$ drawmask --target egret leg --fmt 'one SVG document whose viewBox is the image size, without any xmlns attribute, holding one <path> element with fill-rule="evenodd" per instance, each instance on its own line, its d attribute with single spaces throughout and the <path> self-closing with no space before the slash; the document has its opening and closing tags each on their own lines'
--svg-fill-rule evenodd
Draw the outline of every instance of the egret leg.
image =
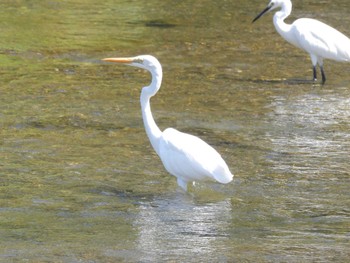
<svg viewBox="0 0 350 263">
<path fill-rule="evenodd" d="M 313 66 L 313 81 L 317 81 L 317 71 L 316 66 Z"/>
<path fill-rule="evenodd" d="M 178 185 L 185 191 L 187 192 L 187 182 L 178 177 L 177 180 Z"/>
<path fill-rule="evenodd" d="M 322 84 L 325 84 L 326 80 L 326 77 L 324 71 L 323 66 L 320 66 L 322 77 Z"/>
<path fill-rule="evenodd" d="M 322 84 L 325 84 L 326 80 L 326 78 L 323 67 L 323 58 L 321 57 L 317 57 L 317 62 L 320 68 L 322 77 Z"/>
<path fill-rule="evenodd" d="M 313 70 L 313 81 L 317 81 L 317 67 L 316 69 L 318 62 L 318 57 L 316 55 L 310 54 L 311 62 L 312 60 Z"/>
</svg>

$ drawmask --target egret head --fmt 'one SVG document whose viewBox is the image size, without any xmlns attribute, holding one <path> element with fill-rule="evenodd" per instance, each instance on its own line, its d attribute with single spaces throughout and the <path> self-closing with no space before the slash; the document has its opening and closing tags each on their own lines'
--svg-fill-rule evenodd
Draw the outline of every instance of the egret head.
<svg viewBox="0 0 350 263">
<path fill-rule="evenodd" d="M 121 63 L 145 69 L 151 72 L 158 71 L 161 67 L 161 66 L 158 60 L 154 57 L 150 55 L 139 55 L 141 56 L 122 58 L 107 58 L 103 59 L 103 61 Z"/>
<path fill-rule="evenodd" d="M 267 13 L 279 7 L 282 7 L 280 8 L 285 9 L 287 6 L 289 10 L 290 8 L 291 10 L 291 1 L 289 0 L 271 0 L 266 8 L 258 15 L 254 18 L 252 22 L 255 22 L 257 20 L 266 13 Z"/>
</svg>

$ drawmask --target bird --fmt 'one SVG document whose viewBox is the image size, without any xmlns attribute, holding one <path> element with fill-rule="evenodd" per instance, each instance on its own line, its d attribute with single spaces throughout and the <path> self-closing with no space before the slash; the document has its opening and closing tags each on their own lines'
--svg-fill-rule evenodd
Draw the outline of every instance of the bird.
<svg viewBox="0 0 350 263">
<path fill-rule="evenodd" d="M 289 0 L 271 0 L 266 8 L 258 15 L 253 19 L 253 23 L 266 13 L 275 9 L 280 8 L 273 16 L 273 22 L 277 31 L 286 41 L 299 48 L 309 53 L 313 67 L 313 81 L 317 81 L 317 64 L 320 68 L 322 79 L 322 84 L 326 83 L 326 77 L 323 66 L 323 59 L 329 59 L 344 62 L 350 62 L 350 39 L 345 35 L 337 30 L 326 24 L 317 20 L 309 18 L 302 18 L 298 19 L 291 24 L 284 23 L 284 20 L 291 14 L 292 8 L 292 2 Z"/>
<path fill-rule="evenodd" d="M 201 139 L 193 135 L 181 132 L 173 128 L 168 128 L 163 131 L 158 127 L 153 117 L 151 110 L 150 100 L 152 96 L 156 95 L 161 86 L 162 78 L 162 67 L 158 59 L 150 55 L 141 55 L 136 57 L 114 58 L 106 58 L 102 61 L 120 63 L 144 69 L 150 72 L 152 78 L 150 85 L 143 87 L 141 91 L 140 100 L 142 116 L 146 133 L 154 150 L 160 158 L 165 168 L 169 173 L 177 178 L 177 184 L 186 192 L 189 181 L 194 185 L 195 181 L 211 180 L 226 184 L 232 181 L 233 175 L 230 171 L 226 163 L 218 152 L 211 146 Z"/>
</svg>

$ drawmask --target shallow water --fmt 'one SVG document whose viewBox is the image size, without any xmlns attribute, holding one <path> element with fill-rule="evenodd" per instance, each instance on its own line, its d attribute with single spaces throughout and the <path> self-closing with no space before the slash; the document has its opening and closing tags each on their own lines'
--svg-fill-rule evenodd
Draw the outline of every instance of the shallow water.
<svg viewBox="0 0 350 263">
<path fill-rule="evenodd" d="M 304 81 L 312 77 L 311 64 L 307 55 L 286 43 L 274 30 L 271 13 L 252 25 L 251 20 L 268 4 L 260 1 L 202 1 L 195 3 L 188 1 L 90 1 L 17 1 L 0 2 L 0 95 L 0 160 L 0 262 L 307 262 L 344 262 L 349 258 L 350 228 L 349 190 L 350 118 L 350 65 L 326 61 L 325 68 L 328 79 L 325 86 Z M 152 108 L 156 121 L 161 128 L 173 127 L 200 137 L 215 147 L 222 155 L 235 175 L 233 182 L 227 185 L 199 183 L 186 194 L 177 187 L 175 178 L 167 174 L 146 138 L 140 114 L 139 95 L 142 86 L 148 84 L 150 77 L 146 72 L 127 67 L 102 63 L 101 58 L 113 56 L 130 56 L 149 53 L 157 56 L 163 65 L 164 77 L 162 88 L 152 100 Z M 349 35 L 348 0 L 335 0 L 332 5 L 313 0 L 306 3 L 296 3 L 290 21 L 305 16 L 319 18 Z"/>
</svg>

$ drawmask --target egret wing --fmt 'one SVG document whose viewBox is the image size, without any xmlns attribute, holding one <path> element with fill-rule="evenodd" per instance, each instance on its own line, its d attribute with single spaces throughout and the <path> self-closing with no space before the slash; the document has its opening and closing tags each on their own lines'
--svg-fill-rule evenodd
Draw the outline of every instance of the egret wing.
<svg viewBox="0 0 350 263">
<path fill-rule="evenodd" d="M 336 60 L 339 61 L 350 61 L 350 39 L 340 32 L 333 28 L 317 20 L 307 18 L 303 18 L 295 21 L 292 26 L 292 29 L 295 35 L 295 39 L 298 41 L 298 45 L 309 53 L 323 58 Z"/>
<path fill-rule="evenodd" d="M 160 157 L 167 171 L 175 176 L 180 178 L 185 181 L 193 181 L 207 179 L 214 179 L 222 183 L 227 183 L 232 180 L 232 176 L 225 162 L 217 151 L 205 142 L 199 138 L 189 134 L 183 133 L 171 128 L 164 130 L 160 146 Z"/>
</svg>

